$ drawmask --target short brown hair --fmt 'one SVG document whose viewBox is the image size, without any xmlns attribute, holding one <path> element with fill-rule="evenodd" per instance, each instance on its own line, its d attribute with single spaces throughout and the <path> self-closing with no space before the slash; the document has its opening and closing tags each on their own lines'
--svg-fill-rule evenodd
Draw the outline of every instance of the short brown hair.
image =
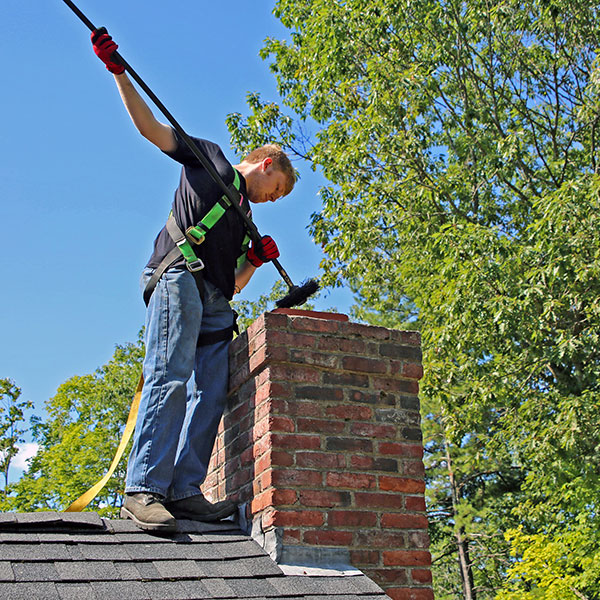
<svg viewBox="0 0 600 600">
<path fill-rule="evenodd" d="M 245 162 L 252 163 L 258 163 L 267 158 L 271 158 L 275 169 L 286 175 L 286 186 L 283 195 L 288 195 L 292 190 L 296 181 L 296 174 L 289 158 L 279 145 L 275 144 L 266 144 L 250 152 L 244 159 Z"/>
</svg>

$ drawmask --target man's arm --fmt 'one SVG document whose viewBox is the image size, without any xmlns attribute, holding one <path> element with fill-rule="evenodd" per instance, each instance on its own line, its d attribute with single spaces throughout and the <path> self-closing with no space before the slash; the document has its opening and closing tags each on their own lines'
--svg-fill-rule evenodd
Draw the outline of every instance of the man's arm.
<svg viewBox="0 0 600 600">
<path fill-rule="evenodd" d="M 132 121 L 141 134 L 160 149 L 167 152 L 175 150 L 176 146 L 176 142 L 173 129 L 168 125 L 158 121 L 125 72 L 121 74 L 115 74 L 114 76 L 120 95 Z"/>
<path fill-rule="evenodd" d="M 240 293 L 242 289 L 246 286 L 258 268 L 254 266 L 248 261 L 246 261 L 236 270 L 235 277 L 235 294 Z"/>
<path fill-rule="evenodd" d="M 126 74 L 124 65 L 118 59 L 118 55 L 114 54 L 119 47 L 103 27 L 92 32 L 91 39 L 94 51 L 114 76 L 123 102 L 135 126 L 143 136 L 163 151 L 173 151 L 177 146 L 174 133 L 171 127 L 158 121 L 154 116 L 150 109 Z"/>
</svg>

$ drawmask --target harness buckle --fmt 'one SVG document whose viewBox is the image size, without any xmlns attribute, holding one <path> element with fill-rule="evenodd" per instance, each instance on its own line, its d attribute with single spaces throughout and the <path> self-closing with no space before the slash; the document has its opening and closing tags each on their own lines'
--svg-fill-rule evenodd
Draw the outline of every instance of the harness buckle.
<svg viewBox="0 0 600 600">
<path fill-rule="evenodd" d="M 187 269 L 191 272 L 196 272 L 202 270 L 205 266 L 202 260 L 198 258 L 198 259 L 192 262 L 186 262 Z"/>
</svg>

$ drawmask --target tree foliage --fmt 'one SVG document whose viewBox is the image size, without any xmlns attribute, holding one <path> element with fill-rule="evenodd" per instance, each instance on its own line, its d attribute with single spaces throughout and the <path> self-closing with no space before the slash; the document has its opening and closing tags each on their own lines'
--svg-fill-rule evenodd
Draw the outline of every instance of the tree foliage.
<svg viewBox="0 0 600 600">
<path fill-rule="evenodd" d="M 21 425 L 25 420 L 25 411 L 32 408 L 32 402 L 20 400 L 21 391 L 11 379 L 0 379 L 0 471 L 4 476 L 4 495 L 6 495 L 9 482 L 9 470 L 12 461 L 19 451 L 19 444 L 24 441 L 23 434 L 27 431 Z"/>
<path fill-rule="evenodd" d="M 274 13 L 289 30 L 288 40 L 267 39 L 263 52 L 277 80 L 280 103 L 266 102 L 256 93 L 249 94 L 250 116 L 231 115 L 228 122 L 234 143 L 241 150 L 274 138 L 323 173 L 326 182 L 321 191 L 322 209 L 312 217 L 312 236 L 326 249 L 322 279 L 327 285 L 347 285 L 357 294 L 356 316 L 405 327 L 414 321 L 423 334 L 425 372 L 422 395 L 428 455 L 430 504 L 437 598 L 549 598 L 556 592 L 591 598 L 600 594 L 600 580 L 593 560 L 600 547 L 598 512 L 600 322 L 598 129 L 600 108 L 597 50 L 600 45 L 599 6 L 588 0 L 411 1 L 404 0 L 278 0 Z M 554 561 L 556 587 L 543 570 Z M 549 548 L 546 562 L 528 547 Z"/>
<path fill-rule="evenodd" d="M 29 468 L 20 480 L 7 488 L 9 493 L 1 509 L 25 512 L 37 510 L 62 510 L 99 480 L 108 469 L 118 446 L 141 371 L 144 349 L 140 336 L 137 342 L 117 346 L 112 359 L 93 374 L 72 377 L 59 387 L 55 396 L 46 402 L 47 419 L 34 418 L 32 430 L 34 440 L 39 444 L 39 452 L 31 459 Z M 105 487 L 89 508 L 105 515 L 116 516 L 123 487 L 126 461 L 122 460 Z"/>
</svg>

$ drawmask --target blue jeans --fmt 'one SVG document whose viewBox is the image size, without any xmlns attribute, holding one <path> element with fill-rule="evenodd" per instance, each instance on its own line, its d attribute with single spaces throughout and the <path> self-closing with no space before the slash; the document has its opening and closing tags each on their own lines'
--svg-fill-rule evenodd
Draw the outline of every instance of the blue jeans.
<svg viewBox="0 0 600 600">
<path fill-rule="evenodd" d="M 200 494 L 200 486 L 205 478 L 217 430 L 226 402 L 228 383 L 228 340 L 197 347 L 199 332 L 209 333 L 230 327 L 234 321 L 233 312 L 227 300 L 217 288 L 207 281 L 204 302 L 202 302 L 193 276 L 186 270 L 172 270 L 164 273 L 154 290 L 147 309 L 145 335 L 146 353 L 143 366 L 144 384 L 127 472 L 126 492 L 150 492 L 158 494 L 169 500 L 176 500 Z M 144 288 L 154 270 L 144 269 L 140 287 Z"/>
</svg>

